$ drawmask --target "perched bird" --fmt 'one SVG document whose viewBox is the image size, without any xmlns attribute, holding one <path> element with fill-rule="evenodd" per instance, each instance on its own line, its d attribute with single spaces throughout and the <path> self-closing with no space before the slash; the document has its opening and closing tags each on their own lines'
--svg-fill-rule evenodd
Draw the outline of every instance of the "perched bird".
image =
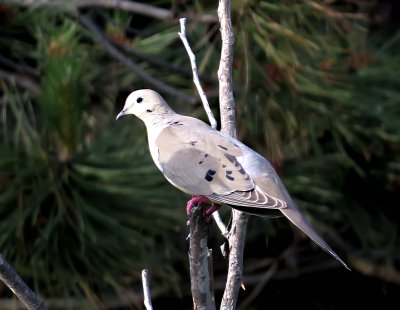
<svg viewBox="0 0 400 310">
<path fill-rule="evenodd" d="M 123 110 L 117 115 L 117 119 L 124 115 L 133 114 L 142 120 L 145 124 L 147 129 L 149 149 L 154 162 L 169 182 L 184 192 L 193 196 L 187 206 L 188 214 L 195 204 L 211 201 L 212 205 L 206 212 L 207 217 L 222 203 L 237 209 L 255 215 L 284 215 L 323 249 L 334 257 L 348 269 L 346 265 L 332 249 L 315 231 L 300 212 L 274 169 L 267 159 L 237 140 L 214 129 L 202 121 L 198 119 L 176 113 L 157 92 L 147 89 L 133 91 L 127 98 Z"/>
</svg>

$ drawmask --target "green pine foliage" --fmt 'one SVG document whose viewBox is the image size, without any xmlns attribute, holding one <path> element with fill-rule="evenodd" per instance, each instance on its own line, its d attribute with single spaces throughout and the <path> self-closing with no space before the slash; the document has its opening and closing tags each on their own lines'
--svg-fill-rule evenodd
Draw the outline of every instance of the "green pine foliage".
<svg viewBox="0 0 400 310">
<path fill-rule="evenodd" d="M 1 140 L 0 165 L 0 246 L 2 253 L 24 277 L 32 281 L 35 289 L 45 296 L 85 296 L 91 300 L 96 300 L 96 294 L 112 289 L 117 291 L 140 280 L 140 269 L 147 267 L 152 270 L 156 282 L 162 279 L 161 287 L 175 285 L 179 275 L 171 276 L 173 266 L 181 259 L 171 254 L 178 250 L 175 239 L 182 238 L 183 248 L 185 236 L 180 233 L 184 220 L 184 212 L 182 195 L 169 187 L 154 166 L 145 146 L 145 134 L 143 129 L 134 129 L 126 122 L 115 123 L 114 112 L 102 106 L 99 118 L 93 114 L 93 104 L 90 100 L 92 88 L 98 69 L 93 66 L 96 56 L 83 38 L 81 27 L 76 21 L 56 15 L 40 14 L 41 18 L 30 26 L 36 43 L 36 51 L 28 54 L 37 62 L 40 73 L 40 94 L 34 95 L 3 83 L 1 102 L 2 117 L 0 131 Z"/>
</svg>

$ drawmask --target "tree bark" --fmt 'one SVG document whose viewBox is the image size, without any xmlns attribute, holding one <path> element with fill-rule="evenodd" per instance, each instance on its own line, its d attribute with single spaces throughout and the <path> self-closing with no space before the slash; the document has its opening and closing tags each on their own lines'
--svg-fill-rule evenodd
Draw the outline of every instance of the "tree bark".
<svg viewBox="0 0 400 310">
<path fill-rule="evenodd" d="M 221 27 L 222 46 L 220 63 L 218 71 L 219 87 L 219 99 L 221 119 L 221 131 L 230 135 L 236 138 L 236 106 L 233 93 L 232 73 L 233 63 L 234 34 L 232 27 L 230 11 L 230 0 L 219 0 L 218 15 Z M 242 282 L 243 258 L 244 247 L 248 220 L 248 215 L 239 211 L 232 210 L 232 223 L 228 238 L 229 246 L 229 260 L 227 281 L 221 305 L 221 309 L 235 309 L 238 295 Z"/>
<path fill-rule="evenodd" d="M 208 249 L 208 243 L 209 223 L 204 220 L 202 209 L 199 207 L 193 208 L 189 218 L 190 224 L 190 246 L 189 255 L 190 269 L 191 287 L 193 302 L 193 308 L 196 310 L 215 310 L 215 304 L 212 286 L 212 279 L 210 271 L 212 267 L 209 257 L 210 253 Z"/>
</svg>

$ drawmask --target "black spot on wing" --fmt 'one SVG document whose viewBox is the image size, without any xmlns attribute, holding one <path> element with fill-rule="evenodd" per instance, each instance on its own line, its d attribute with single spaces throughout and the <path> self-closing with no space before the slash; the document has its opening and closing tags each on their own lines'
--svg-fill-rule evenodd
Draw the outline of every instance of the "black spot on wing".
<svg viewBox="0 0 400 310">
<path fill-rule="evenodd" d="M 243 175 L 247 173 L 245 171 L 242 166 L 241 168 L 240 166 L 240 170 L 239 168 L 238 172 Z"/>
<path fill-rule="evenodd" d="M 192 141 L 189 143 L 193 146 L 195 146 L 197 142 L 198 141 Z"/>
<path fill-rule="evenodd" d="M 239 167 L 239 166 L 241 167 L 239 162 L 237 160 L 235 156 L 228 154 L 224 154 L 227 159 L 232 163 L 233 163 L 235 167 Z"/>
<path fill-rule="evenodd" d="M 226 175 L 226 178 L 229 180 L 233 181 L 234 179 L 235 178 L 230 175 Z"/>
<path fill-rule="evenodd" d="M 227 159 L 232 163 L 234 163 L 236 160 L 237 159 L 233 156 L 229 154 L 224 154 Z"/>
<path fill-rule="evenodd" d="M 233 181 L 234 179 L 234 177 L 232 177 L 232 172 L 234 171 L 230 170 L 227 170 L 226 173 L 226 178 L 229 180 Z"/>
<path fill-rule="evenodd" d="M 199 164 L 202 164 L 203 162 L 203 160 L 199 161 Z"/>
<path fill-rule="evenodd" d="M 211 169 L 209 169 L 206 173 L 205 177 L 204 178 L 209 182 L 211 182 L 213 179 L 213 175 L 215 175 L 216 171 Z"/>
<path fill-rule="evenodd" d="M 227 148 L 221 145 L 216 145 L 219 147 L 224 150 L 229 150 Z"/>
</svg>

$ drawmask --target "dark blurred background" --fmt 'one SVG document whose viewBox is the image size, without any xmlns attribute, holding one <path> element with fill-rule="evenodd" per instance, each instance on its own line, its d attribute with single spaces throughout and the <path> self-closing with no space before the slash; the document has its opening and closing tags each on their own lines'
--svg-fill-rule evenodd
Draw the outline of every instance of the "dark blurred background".
<svg viewBox="0 0 400 310">
<path fill-rule="evenodd" d="M 151 88 L 159 91 L 177 111 L 207 120 L 192 80 L 188 56 L 177 34 L 179 27 L 178 17 L 187 16 L 187 35 L 196 56 L 202 83 L 214 111 L 218 116 L 218 89 L 217 72 L 221 46 L 216 1 L 154 0 L 140 3 L 127 1 L 5 1 L 0 3 L 0 251 L 36 292 L 45 299 L 49 308 L 100 309 L 142 309 L 140 275 L 142 268 L 150 268 L 152 296 L 155 308 L 191 309 L 185 201 L 187 197 L 166 182 L 151 160 L 147 147 L 145 128 L 139 120 L 128 117 L 116 123 L 115 118 L 129 93 L 139 88 Z M 285 220 L 250 217 L 243 268 L 246 290 L 240 293 L 238 309 L 278 309 L 296 306 L 311 309 L 342 309 L 352 306 L 360 308 L 377 305 L 381 309 L 399 308 L 400 287 L 399 196 L 400 186 L 400 10 L 398 1 L 356 0 L 303 0 L 233 1 L 231 9 L 236 41 L 234 59 L 234 89 L 237 106 L 238 135 L 241 140 L 270 159 L 294 198 L 317 230 L 353 270 L 347 271 Z M 216 226 L 211 225 L 209 245 L 214 251 L 214 269 L 217 304 L 223 291 L 227 265 L 218 248 L 224 241 Z M 11 291 L 0 283 L 0 310 L 15 307 Z M 221 210 L 224 221 L 229 222 L 230 210 L 226 207 Z"/>
</svg>

